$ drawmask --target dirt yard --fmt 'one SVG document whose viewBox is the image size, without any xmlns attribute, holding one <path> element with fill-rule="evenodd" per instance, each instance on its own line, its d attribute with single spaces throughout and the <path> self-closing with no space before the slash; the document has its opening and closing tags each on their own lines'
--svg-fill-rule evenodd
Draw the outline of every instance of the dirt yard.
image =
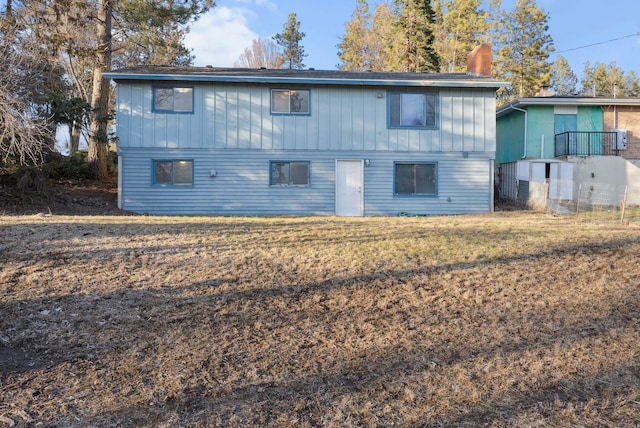
<svg viewBox="0 0 640 428">
<path fill-rule="evenodd" d="M 0 179 L 0 215 L 37 214 L 62 215 L 128 215 L 132 214 L 117 208 L 117 179 L 114 177 L 105 181 L 100 181 L 76 179 L 49 180 L 44 183 L 42 189 L 20 192 L 8 185 L 3 185 Z"/>
<path fill-rule="evenodd" d="M 610 427 L 637 426 L 640 415 L 640 228 L 615 224 L 593 224 L 539 214 L 512 212 L 478 216 L 373 218 L 178 218 L 108 215 L 57 216 L 54 209 L 30 215 L 0 215 L 0 427 L 177 426 L 343 427 L 348 426 L 599 426 Z"/>
</svg>

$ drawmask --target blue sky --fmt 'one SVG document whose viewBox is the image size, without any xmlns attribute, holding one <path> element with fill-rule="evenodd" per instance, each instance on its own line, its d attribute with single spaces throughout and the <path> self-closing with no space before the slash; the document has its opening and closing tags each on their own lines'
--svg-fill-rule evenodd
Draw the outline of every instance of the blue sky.
<svg viewBox="0 0 640 428">
<path fill-rule="evenodd" d="M 290 12 L 295 12 L 305 36 L 301 43 L 308 55 L 305 61 L 306 66 L 318 69 L 334 69 L 339 62 L 336 47 L 344 33 L 346 22 L 350 20 L 355 6 L 355 0 L 325 0 L 321 2 L 309 0 L 218 0 L 215 8 L 196 23 L 185 41 L 196 56 L 195 65 L 231 66 L 256 37 L 269 38 L 280 32 Z M 608 64 L 613 62 L 625 71 L 633 70 L 640 76 L 640 36 L 635 34 L 640 33 L 640 1 L 633 0 L 539 0 L 535 3 L 549 14 L 549 32 L 553 38 L 556 51 L 565 57 L 576 74 L 581 75 L 586 61 Z M 511 9 L 516 0 L 502 0 L 503 8 Z M 370 9 L 381 0 L 370 0 Z"/>
</svg>

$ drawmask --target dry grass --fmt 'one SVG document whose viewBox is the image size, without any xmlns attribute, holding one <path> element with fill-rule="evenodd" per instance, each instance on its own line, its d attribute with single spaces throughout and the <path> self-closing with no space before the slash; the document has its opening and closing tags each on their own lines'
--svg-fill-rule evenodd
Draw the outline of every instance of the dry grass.
<svg viewBox="0 0 640 428">
<path fill-rule="evenodd" d="M 482 216 L 418 218 L 200 218 L 20 216 L 0 218 L 0 426 L 297 426 L 636 426 L 640 418 L 640 230 L 629 226 L 588 224 L 543 215 L 505 213 Z"/>
</svg>

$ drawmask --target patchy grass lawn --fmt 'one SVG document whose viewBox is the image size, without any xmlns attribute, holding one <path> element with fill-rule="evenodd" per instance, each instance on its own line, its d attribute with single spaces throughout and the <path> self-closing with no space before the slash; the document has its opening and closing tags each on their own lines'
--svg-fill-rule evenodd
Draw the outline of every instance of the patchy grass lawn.
<svg viewBox="0 0 640 428">
<path fill-rule="evenodd" d="M 419 218 L 217 218 L 0 216 L 0 426 L 328 426 L 634 426 L 640 419 L 640 230 L 631 226 L 590 224 L 543 215 L 500 212 L 492 215 Z"/>
</svg>

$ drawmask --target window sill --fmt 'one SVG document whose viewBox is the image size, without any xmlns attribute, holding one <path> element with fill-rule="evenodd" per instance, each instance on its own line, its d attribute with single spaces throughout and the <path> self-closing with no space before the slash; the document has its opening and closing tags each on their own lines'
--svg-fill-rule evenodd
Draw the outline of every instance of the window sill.
<svg viewBox="0 0 640 428">
<path fill-rule="evenodd" d="M 438 194 L 394 194 L 393 197 L 396 198 L 404 199 L 408 198 L 427 199 L 436 199 L 439 197 Z"/>
</svg>

